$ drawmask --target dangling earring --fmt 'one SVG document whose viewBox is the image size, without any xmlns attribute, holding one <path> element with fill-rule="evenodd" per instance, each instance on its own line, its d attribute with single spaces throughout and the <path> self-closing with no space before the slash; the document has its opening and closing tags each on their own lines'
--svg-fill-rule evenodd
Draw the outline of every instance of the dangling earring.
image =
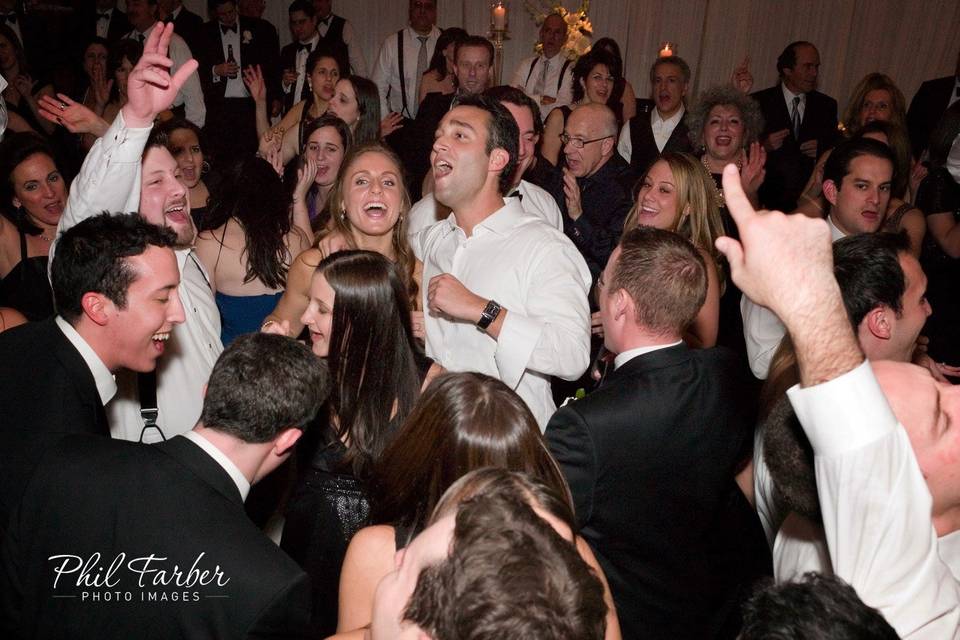
<svg viewBox="0 0 960 640">
<path fill-rule="evenodd" d="M 201 176 L 206 174 L 210 172 L 211 168 L 211 167 L 210 163 L 206 160 L 205 159 L 202 163 L 201 168 Z"/>
</svg>

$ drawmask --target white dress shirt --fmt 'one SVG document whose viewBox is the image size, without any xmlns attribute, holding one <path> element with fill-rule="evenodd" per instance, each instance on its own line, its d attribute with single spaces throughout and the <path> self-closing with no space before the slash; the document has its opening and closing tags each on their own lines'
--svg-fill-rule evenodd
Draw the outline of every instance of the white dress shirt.
<svg viewBox="0 0 960 640">
<path fill-rule="evenodd" d="M 93 349 L 76 330 L 73 326 L 60 316 L 56 315 L 55 320 L 56 324 L 64 335 L 79 353 L 93 376 L 102 405 L 106 405 L 113 397 L 118 389 L 113 375 Z"/>
<path fill-rule="evenodd" d="M 351 22 L 345 19 L 342 34 L 342 38 L 345 45 L 347 45 L 350 65 L 352 75 L 367 77 L 367 69 L 362 47 L 357 40 Z M 329 23 L 318 22 L 317 29 L 321 36 L 326 36 L 329 27 Z M 333 20 L 334 14 L 331 14 L 330 19 Z"/>
<path fill-rule="evenodd" d="M 544 121 L 555 107 L 572 104 L 573 70 L 575 62 L 571 62 L 566 67 L 562 81 L 560 77 L 560 73 L 568 59 L 559 53 L 549 60 L 542 55 L 528 57 L 520 62 L 514 74 L 511 85 L 522 90 L 540 106 L 541 116 Z M 537 83 L 542 73 L 544 65 L 548 65 L 546 77 L 542 94 L 534 93 Z M 546 105 L 541 102 L 543 96 L 554 97 L 557 101 Z M 558 82 L 560 87 L 558 92 Z M 531 73 L 531 64 L 533 68 Z"/>
<path fill-rule="evenodd" d="M 556 202 L 546 190 L 522 179 L 517 189 L 522 196 L 521 205 L 524 211 L 540 218 L 549 225 L 562 232 L 563 228 L 562 215 Z M 437 204 L 432 191 L 412 206 L 408 214 L 407 234 L 411 239 L 424 229 L 439 221 L 437 214 Z"/>
<path fill-rule="evenodd" d="M 518 393 L 528 405 L 542 430 L 556 408 L 552 398 L 549 376 L 556 376 L 569 380 L 577 379 L 589 365 L 590 315 L 587 297 L 591 282 L 590 273 L 580 253 L 564 234 L 544 224 L 541 219 L 523 211 L 517 198 L 509 198 L 503 207 L 475 227 L 468 238 L 453 215 L 421 232 L 412 244 L 417 255 L 423 262 L 423 306 L 427 308 L 427 283 L 435 276 L 446 273 L 453 275 L 471 292 L 483 298 L 497 301 L 506 312 L 498 340 L 478 329 L 472 322 L 452 320 L 427 312 L 425 318 L 427 354 L 449 371 L 477 371 L 498 378 Z"/>
<path fill-rule="evenodd" d="M 241 35 L 239 19 L 235 24 L 233 30 L 223 33 L 223 27 L 218 24 L 221 40 L 224 61 L 229 60 L 229 47 L 232 47 L 234 60 L 238 67 L 243 68 L 241 56 Z M 235 78 L 218 76 L 214 71 L 211 75 L 213 83 L 226 82 L 224 98 L 244 98 L 250 95 L 242 78 L 242 73 L 238 70 Z"/>
<path fill-rule="evenodd" d="M 304 42 L 297 41 L 298 48 L 301 45 L 309 45 L 309 50 L 297 48 L 295 59 L 295 70 L 297 74 L 297 79 L 295 85 L 284 86 L 284 94 L 294 90 L 294 104 L 298 102 L 304 85 L 306 82 L 306 62 L 311 53 L 315 50 L 319 42 L 320 37 L 318 33 L 314 32 L 313 36 L 308 40 Z"/>
<path fill-rule="evenodd" d="M 202 390 L 221 351 L 219 313 L 204 270 L 190 248 L 175 251 L 182 278 L 178 290 L 187 320 L 175 326 L 157 368 L 158 425 L 166 438 L 191 430 L 199 418 L 202 405 Z M 60 234 L 86 218 L 104 211 L 129 212 L 139 210 L 141 166 L 140 161 L 150 128 L 127 128 L 121 110 L 105 135 L 95 142 L 72 186 L 58 229 Z M 138 441 L 143 427 L 136 384 L 136 374 L 124 371 L 117 375 L 117 395 L 106 407 L 112 437 Z M 145 433 L 145 441 L 161 439 L 155 428 Z"/>
<path fill-rule="evenodd" d="M 202 449 L 215 461 L 219 464 L 230 477 L 237 487 L 243 501 L 245 501 L 249 493 L 251 487 L 250 483 L 233 461 L 222 451 L 207 439 L 192 429 L 183 434 L 185 438 L 194 443 Z"/>
<path fill-rule="evenodd" d="M 771 310 L 752 301 L 744 294 L 740 303 L 747 354 L 750 368 L 754 376 L 762 380 L 767 378 L 771 360 L 786 333 L 786 329 L 780 320 Z M 826 219 L 830 230 L 833 243 L 846 235 L 833 223 L 829 215 Z"/>
<path fill-rule="evenodd" d="M 938 640 L 960 637 L 960 585 L 942 556 L 931 517 L 932 500 L 904 429 L 899 425 L 874 376 L 868 362 L 829 382 L 806 388 L 792 387 L 787 394 L 813 448 L 819 500 L 823 517 L 823 527 L 834 573 L 851 585 L 866 604 L 879 610 L 902 638 Z"/>
<path fill-rule="evenodd" d="M 615 356 L 614 363 L 614 368 L 618 369 L 631 360 L 637 357 L 656 351 L 676 346 L 682 344 L 682 340 L 667 344 L 646 346 L 627 350 Z"/>
<path fill-rule="evenodd" d="M 109 27 L 114 9 L 110 8 L 105 11 L 97 11 L 96 35 L 101 38 L 107 39 L 109 31 Z"/>
<path fill-rule="evenodd" d="M 185 105 L 185 112 L 186 118 L 202 129 L 204 125 L 206 113 L 205 105 L 198 73 L 196 71 L 188 77 L 175 98 L 173 106 Z M 170 71 L 171 75 L 176 73 L 179 68 L 193 57 L 188 45 L 180 36 L 174 33 L 169 43 L 168 56 L 173 62 Z M 139 40 L 140 32 L 134 30 L 124 37 Z M 156 23 L 141 34 L 147 38 L 158 23 Z"/>
<path fill-rule="evenodd" d="M 400 75 L 398 67 L 398 53 L 397 32 L 393 32 L 386 38 L 381 46 L 377 60 L 374 66 L 371 79 L 379 88 L 381 100 L 381 116 L 385 117 L 392 112 L 400 113 L 406 117 L 415 118 L 418 110 L 419 87 L 421 79 L 416 75 L 420 46 L 419 35 L 409 24 L 403 31 L 404 63 L 403 75 L 406 91 L 407 112 L 403 113 L 403 101 L 401 96 Z M 432 57 L 441 31 L 434 25 L 426 43 L 428 64 Z"/>
</svg>

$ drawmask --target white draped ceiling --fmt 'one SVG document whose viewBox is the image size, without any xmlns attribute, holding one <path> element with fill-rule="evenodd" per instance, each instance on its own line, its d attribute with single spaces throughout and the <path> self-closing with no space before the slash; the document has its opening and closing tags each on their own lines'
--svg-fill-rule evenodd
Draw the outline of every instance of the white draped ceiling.
<svg viewBox="0 0 960 640">
<path fill-rule="evenodd" d="M 692 93 L 728 79 L 734 66 L 748 54 L 757 90 L 776 82 L 775 59 L 787 42 L 803 39 L 817 44 L 821 54 L 820 90 L 838 99 L 842 110 L 852 88 L 867 73 L 878 70 L 892 76 L 909 100 L 922 80 L 953 74 L 960 44 L 960 2 L 953 0 L 674 0 L 655 2 L 644 0 L 592 0 L 589 13 L 594 27 L 594 39 L 608 35 L 618 41 L 624 53 L 626 74 L 640 97 L 648 94 L 647 71 L 662 41 L 676 42 L 678 54 L 688 61 L 693 71 Z M 334 0 L 334 11 L 352 21 L 371 67 L 383 38 L 406 23 L 407 0 Z M 530 54 L 537 38 L 537 28 L 521 0 L 505 0 L 509 10 L 510 38 L 504 45 L 504 77 L 508 80 L 519 61 Z M 472 33 L 487 34 L 490 21 L 489 0 L 438 0 L 438 26 L 460 26 Z M 290 40 L 287 22 L 288 0 L 267 0 L 266 17 L 278 27 L 282 44 Z M 185 0 L 186 6 L 205 16 L 206 0 Z M 579 8 L 579 0 L 565 0 L 562 4 L 572 10 Z"/>
</svg>

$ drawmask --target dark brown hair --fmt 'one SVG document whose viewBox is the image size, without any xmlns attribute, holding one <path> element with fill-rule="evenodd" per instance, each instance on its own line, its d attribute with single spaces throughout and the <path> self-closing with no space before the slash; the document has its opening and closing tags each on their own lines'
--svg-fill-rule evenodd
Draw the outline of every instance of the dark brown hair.
<svg viewBox="0 0 960 640">
<path fill-rule="evenodd" d="M 500 380 L 479 373 L 465 372 L 439 375 L 424 393 L 376 465 L 371 483 L 371 522 L 391 525 L 407 530 L 410 537 L 423 529 L 431 513 L 445 491 L 459 478 L 472 470 L 492 466 L 529 473 L 562 495 L 569 495 L 563 476 L 547 449 L 537 424 L 523 400 Z"/>
</svg>

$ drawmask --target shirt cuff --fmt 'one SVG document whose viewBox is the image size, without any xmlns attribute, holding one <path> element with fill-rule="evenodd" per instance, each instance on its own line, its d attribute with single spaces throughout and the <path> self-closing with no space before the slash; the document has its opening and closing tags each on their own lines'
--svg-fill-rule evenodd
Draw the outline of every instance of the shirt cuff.
<svg viewBox="0 0 960 640">
<path fill-rule="evenodd" d="M 103 137 L 104 150 L 109 156 L 111 162 L 124 163 L 141 163 L 145 145 L 153 126 L 133 128 L 127 126 L 121 109 L 116 116 L 113 122 Z"/>
<path fill-rule="evenodd" d="M 544 323 L 538 320 L 526 317 L 516 312 L 508 310 L 497 341 L 497 347 L 494 356 L 501 380 L 512 389 L 516 389 L 543 331 Z"/>
<path fill-rule="evenodd" d="M 835 456 L 859 449 L 887 435 L 897 428 L 898 422 L 876 379 L 868 361 L 864 361 L 860 366 L 828 382 L 806 388 L 795 385 L 787 391 L 792 406 L 806 433 L 817 456 Z"/>
<path fill-rule="evenodd" d="M 220 82 L 222 80 L 220 76 L 216 73 L 215 69 L 216 65 L 214 65 L 211 69 L 212 82 L 215 84 Z"/>
</svg>

